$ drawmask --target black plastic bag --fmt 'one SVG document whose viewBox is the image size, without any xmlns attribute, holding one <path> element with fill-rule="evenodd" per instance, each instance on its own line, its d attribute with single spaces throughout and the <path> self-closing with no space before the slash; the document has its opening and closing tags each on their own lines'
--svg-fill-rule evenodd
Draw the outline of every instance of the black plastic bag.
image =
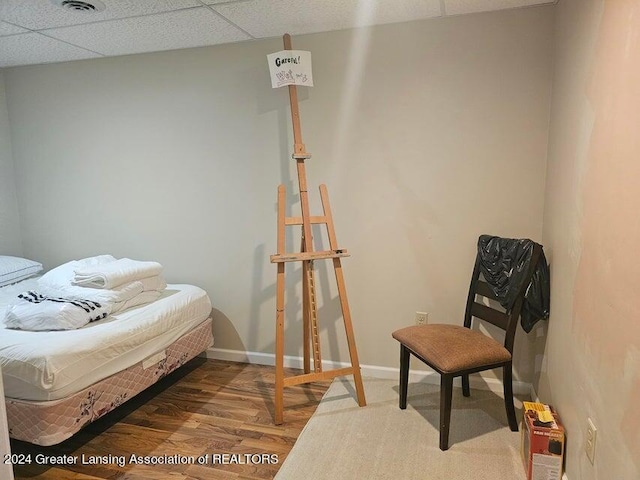
<svg viewBox="0 0 640 480">
<path fill-rule="evenodd" d="M 504 308 L 510 311 L 522 286 L 529 268 L 535 242 L 528 239 L 511 239 L 485 235 L 481 235 L 478 241 L 478 253 L 480 257 L 480 266 L 482 274 Z M 530 283 L 527 287 L 521 314 L 521 325 L 527 333 L 531 331 L 536 322 L 549 317 L 550 299 L 549 269 L 543 251 L 540 256 Z"/>
</svg>

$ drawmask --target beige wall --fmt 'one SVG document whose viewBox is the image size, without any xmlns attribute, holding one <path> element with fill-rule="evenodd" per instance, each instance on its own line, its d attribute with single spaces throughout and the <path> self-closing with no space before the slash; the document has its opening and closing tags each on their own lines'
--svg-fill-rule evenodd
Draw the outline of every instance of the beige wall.
<svg viewBox="0 0 640 480">
<path fill-rule="evenodd" d="M 412 322 L 415 310 L 428 311 L 432 322 L 461 322 L 478 234 L 487 233 L 541 240 L 552 61 L 553 7 L 541 7 L 296 37 L 293 47 L 313 51 L 315 87 L 300 92 L 304 140 L 313 157 L 307 164 L 310 185 L 328 184 L 340 244 L 353 255 L 344 264 L 361 363 L 398 367 L 398 346 L 389 333 Z M 267 260 L 276 248 L 276 186 L 282 182 L 292 189 L 296 184 L 286 89 L 271 90 L 265 55 L 281 49 L 280 39 L 224 46 L 9 69 L 6 78 L 25 252 L 51 267 L 68 259 L 102 253 L 157 260 L 164 264 L 169 282 L 192 282 L 206 287 L 218 312 L 214 328 L 216 347 L 270 353 L 274 351 L 275 267 Z M 317 267 L 324 358 L 347 361 L 338 305 L 326 262 Z M 298 272 L 289 276 L 286 354 L 301 355 Z M 521 330 L 517 345 L 516 378 L 531 382 L 533 366 L 531 341 Z M 291 248 L 298 248 L 297 232 L 289 237 Z"/>
<path fill-rule="evenodd" d="M 9 255 L 20 256 L 22 252 L 19 217 L 14 174 L 14 166 L 11 145 L 9 123 L 5 90 L 4 75 L 0 70 L 0 255 Z"/>
<path fill-rule="evenodd" d="M 539 396 L 559 408 L 568 429 L 567 474 L 570 480 L 609 479 L 640 479 L 640 410 L 637 403 L 640 396 L 640 255 L 639 190 L 640 164 L 638 160 L 640 113 L 640 3 L 630 0 L 561 0 L 557 8 L 555 66 L 543 238 L 551 259 L 552 307 L 541 371 L 535 382 Z M 584 452 L 587 416 L 594 421 L 598 429 L 595 464 L 591 465 Z"/>
</svg>

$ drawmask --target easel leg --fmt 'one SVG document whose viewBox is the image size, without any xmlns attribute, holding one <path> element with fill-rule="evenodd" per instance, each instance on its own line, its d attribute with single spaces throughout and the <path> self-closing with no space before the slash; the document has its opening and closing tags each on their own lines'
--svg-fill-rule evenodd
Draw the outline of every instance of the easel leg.
<svg viewBox="0 0 640 480">
<path fill-rule="evenodd" d="M 358 399 L 358 403 L 361 407 L 366 405 L 366 401 L 355 340 L 344 279 L 341 267 L 341 262 L 340 258 L 334 258 L 333 263 L 344 322 L 346 334 L 356 390 Z M 319 188 L 324 214 L 326 218 L 326 224 L 330 247 L 333 250 L 338 248 L 334 225 L 326 185 L 322 184 Z"/>
<path fill-rule="evenodd" d="M 275 425 L 283 424 L 283 412 L 284 374 L 284 264 L 279 264 L 277 276 L 277 299 L 276 334 L 276 358 L 275 391 Z"/>
<path fill-rule="evenodd" d="M 341 267 L 341 262 L 339 258 L 335 258 L 333 261 L 336 279 L 343 317 L 353 373 L 354 381 L 358 399 L 359 406 L 366 406 L 366 402 L 360 367 L 353 329 L 348 301 L 346 291 L 344 279 Z"/>
<path fill-rule="evenodd" d="M 284 368 L 284 315 L 285 293 L 285 267 L 284 263 L 280 263 L 277 267 L 276 336 L 276 353 L 275 393 L 274 406 L 275 410 L 274 415 L 276 425 L 283 424 L 283 418 Z M 278 186 L 278 224 L 277 241 L 278 253 L 284 253 L 285 249 L 285 211 L 286 193 L 284 185 Z"/>
</svg>

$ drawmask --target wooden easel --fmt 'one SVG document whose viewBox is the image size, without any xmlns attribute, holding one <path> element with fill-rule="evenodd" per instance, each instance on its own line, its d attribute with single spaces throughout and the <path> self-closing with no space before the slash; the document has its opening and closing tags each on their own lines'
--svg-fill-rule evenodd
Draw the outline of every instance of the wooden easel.
<svg viewBox="0 0 640 480">
<path fill-rule="evenodd" d="M 294 139 L 294 152 L 291 157 L 296 160 L 299 186 L 302 217 L 285 217 L 286 198 L 285 185 L 278 185 L 278 211 L 277 254 L 270 257 L 271 262 L 277 264 L 276 346 L 275 421 L 278 425 L 283 423 L 283 399 L 284 387 L 330 379 L 345 375 L 353 375 L 359 406 L 365 406 L 366 402 L 344 280 L 341 265 L 341 258 L 349 256 L 346 250 L 338 248 L 326 185 L 319 186 L 324 216 L 310 216 L 305 166 L 304 161 L 312 156 L 306 152 L 302 139 L 296 85 L 288 85 L 289 91 Z M 314 261 L 332 259 L 344 323 L 351 363 L 351 367 L 323 371 L 319 337 L 314 268 Z M 303 274 L 303 304 L 302 308 L 303 330 L 304 375 L 284 377 L 284 318 L 285 296 L 285 262 L 302 262 Z M 285 226 L 302 225 L 301 249 L 299 253 L 286 253 L 285 242 Z M 314 251 L 311 230 L 311 224 L 326 224 L 330 250 L 325 251 Z M 283 36 L 285 50 L 291 50 L 291 39 L 288 33 Z M 313 353 L 313 373 L 310 367 L 310 346 Z"/>
</svg>

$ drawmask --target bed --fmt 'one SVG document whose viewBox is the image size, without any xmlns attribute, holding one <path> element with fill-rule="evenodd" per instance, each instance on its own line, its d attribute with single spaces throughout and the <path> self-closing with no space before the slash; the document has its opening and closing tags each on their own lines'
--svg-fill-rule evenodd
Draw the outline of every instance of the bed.
<svg viewBox="0 0 640 480">
<path fill-rule="evenodd" d="M 181 366 L 211 346 L 213 342 L 211 323 L 211 303 L 205 291 L 195 286 L 183 284 L 169 284 L 156 301 L 111 315 L 104 319 L 74 330 L 58 331 L 25 331 L 8 329 L 0 322 L 0 363 L 2 367 L 9 432 L 12 438 L 44 446 L 54 445 L 67 439 L 86 425 L 117 407 Z M 12 302 L 19 293 L 37 289 L 37 276 L 0 288 L 0 309 Z"/>
</svg>

